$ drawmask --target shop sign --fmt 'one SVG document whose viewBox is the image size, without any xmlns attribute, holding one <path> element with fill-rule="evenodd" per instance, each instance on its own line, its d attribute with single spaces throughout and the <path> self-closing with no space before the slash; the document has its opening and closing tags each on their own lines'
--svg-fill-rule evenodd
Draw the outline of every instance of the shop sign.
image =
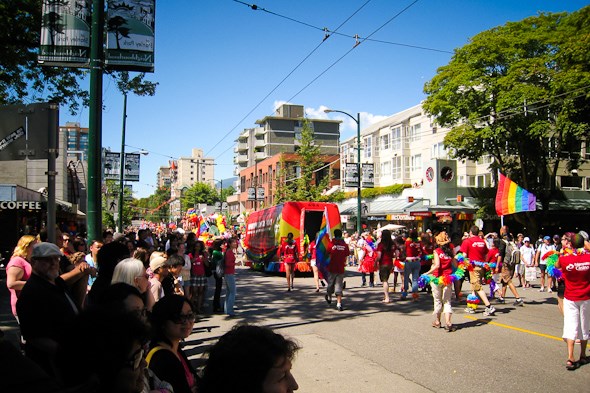
<svg viewBox="0 0 590 393">
<path fill-rule="evenodd" d="M 432 213 L 430 212 L 421 212 L 415 211 L 417 212 L 410 212 L 411 217 L 412 216 L 421 217 L 431 217 L 432 215 Z"/>
<path fill-rule="evenodd" d="M 452 216 L 450 212 L 441 211 L 443 212 L 437 212 L 435 213 L 436 217 Z"/>
<path fill-rule="evenodd" d="M 366 219 L 370 221 L 383 221 L 387 220 L 387 216 L 367 216 Z"/>
<path fill-rule="evenodd" d="M 392 221 L 412 221 L 416 220 L 416 217 L 410 215 L 400 214 L 389 214 L 391 215 L 387 215 L 387 220 Z"/>
<path fill-rule="evenodd" d="M 474 219 L 474 214 L 460 213 L 456 215 L 456 219 L 459 220 L 463 220 L 470 221 Z"/>
<path fill-rule="evenodd" d="M 41 210 L 41 202 L 33 201 L 0 201 L 0 209 L 5 210 Z"/>
</svg>

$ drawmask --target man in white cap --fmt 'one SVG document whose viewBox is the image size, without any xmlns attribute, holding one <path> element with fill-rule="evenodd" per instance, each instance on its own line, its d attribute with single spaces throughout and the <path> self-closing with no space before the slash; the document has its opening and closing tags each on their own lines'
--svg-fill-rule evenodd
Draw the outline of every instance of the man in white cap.
<svg viewBox="0 0 590 393">
<path fill-rule="evenodd" d="M 519 273 L 519 277 L 522 283 L 524 276 L 524 288 L 530 288 L 531 286 L 530 282 L 526 280 L 526 270 L 528 269 L 535 268 L 534 258 L 535 252 L 534 248 L 531 243 L 529 237 L 524 237 L 523 244 L 520 248 L 521 260 L 520 270 L 516 273 Z"/>
<path fill-rule="evenodd" d="M 31 259 L 32 274 L 24 286 L 16 305 L 22 334 L 26 341 L 25 348 L 26 355 L 41 366 L 50 375 L 56 376 L 55 356 L 59 347 L 67 340 L 71 338 L 70 326 L 78 312 L 77 308 L 69 292 L 66 283 L 59 275 L 59 264 L 62 254 L 59 248 L 53 243 L 41 242 L 34 246 Z"/>
<path fill-rule="evenodd" d="M 153 258 L 149 258 L 151 259 L 149 265 L 153 275 L 149 280 L 151 285 L 150 290 L 156 302 L 161 299 L 164 295 L 162 286 L 162 282 L 169 274 L 169 267 L 167 263 L 167 259 L 162 256 L 156 256 Z"/>
</svg>

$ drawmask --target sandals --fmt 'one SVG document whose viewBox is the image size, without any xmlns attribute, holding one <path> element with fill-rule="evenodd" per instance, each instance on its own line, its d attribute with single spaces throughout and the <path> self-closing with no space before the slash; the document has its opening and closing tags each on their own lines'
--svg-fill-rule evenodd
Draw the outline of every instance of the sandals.
<svg viewBox="0 0 590 393">
<path fill-rule="evenodd" d="M 432 323 L 432 327 L 435 328 L 440 328 L 441 326 L 441 325 L 440 321 L 433 321 Z"/>
<path fill-rule="evenodd" d="M 451 324 L 447 325 L 443 328 L 448 332 L 453 332 L 457 330 L 457 327 L 455 325 Z"/>
<path fill-rule="evenodd" d="M 576 370 L 578 368 L 579 364 L 576 362 L 572 362 L 571 360 L 567 360 L 566 365 L 566 369 L 570 371 Z"/>
</svg>

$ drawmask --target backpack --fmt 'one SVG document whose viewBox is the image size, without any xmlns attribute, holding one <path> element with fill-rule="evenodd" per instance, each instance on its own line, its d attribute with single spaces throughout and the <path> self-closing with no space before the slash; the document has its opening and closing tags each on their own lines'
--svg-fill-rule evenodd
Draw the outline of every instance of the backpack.
<svg viewBox="0 0 590 393">
<path fill-rule="evenodd" d="M 520 263 L 520 251 L 512 241 L 508 242 L 509 241 L 505 241 L 506 246 L 505 251 L 503 262 L 507 267 L 512 267 Z"/>
</svg>

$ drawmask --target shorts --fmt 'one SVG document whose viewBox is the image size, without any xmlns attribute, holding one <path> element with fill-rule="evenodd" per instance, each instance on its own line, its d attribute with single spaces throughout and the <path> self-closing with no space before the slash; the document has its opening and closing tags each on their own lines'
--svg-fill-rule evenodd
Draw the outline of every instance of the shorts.
<svg viewBox="0 0 590 393">
<path fill-rule="evenodd" d="M 482 290 L 481 281 L 484 275 L 483 270 L 483 268 L 476 266 L 473 270 L 469 272 L 470 282 L 472 291 L 478 291 Z"/>
<path fill-rule="evenodd" d="M 312 267 L 317 266 L 317 260 L 315 259 L 311 259 L 310 263 Z"/>
<path fill-rule="evenodd" d="M 205 276 L 192 276 L 190 279 L 190 285 L 193 287 L 203 287 L 207 285 L 207 277 Z"/>
<path fill-rule="evenodd" d="M 503 264 L 501 271 L 501 283 L 506 286 L 510 284 L 514 275 L 514 266 L 508 266 L 507 264 Z"/>
<path fill-rule="evenodd" d="M 545 274 L 546 270 L 546 265 L 544 264 L 539 264 L 539 266 L 538 266 L 541 272 L 541 274 Z"/>
<path fill-rule="evenodd" d="M 515 266 L 515 274 L 520 275 L 522 275 L 521 276 L 525 274 L 525 265 L 524 263 L 520 263 L 516 265 Z"/>
<path fill-rule="evenodd" d="M 392 266 L 390 265 L 381 265 L 383 266 L 379 266 L 379 277 L 381 282 L 387 282 L 389 279 L 390 275 L 392 271 Z"/>
<path fill-rule="evenodd" d="M 343 288 L 344 274 L 330 273 L 329 272 L 327 291 L 327 293 L 331 295 L 333 293 L 338 296 L 343 294 Z"/>
<path fill-rule="evenodd" d="M 590 320 L 590 300 L 578 301 L 571 301 L 567 299 L 564 299 L 563 304 L 564 318 L 563 333 L 562 337 L 565 339 L 573 340 L 577 339 L 584 340 L 589 340 Z"/>
</svg>

